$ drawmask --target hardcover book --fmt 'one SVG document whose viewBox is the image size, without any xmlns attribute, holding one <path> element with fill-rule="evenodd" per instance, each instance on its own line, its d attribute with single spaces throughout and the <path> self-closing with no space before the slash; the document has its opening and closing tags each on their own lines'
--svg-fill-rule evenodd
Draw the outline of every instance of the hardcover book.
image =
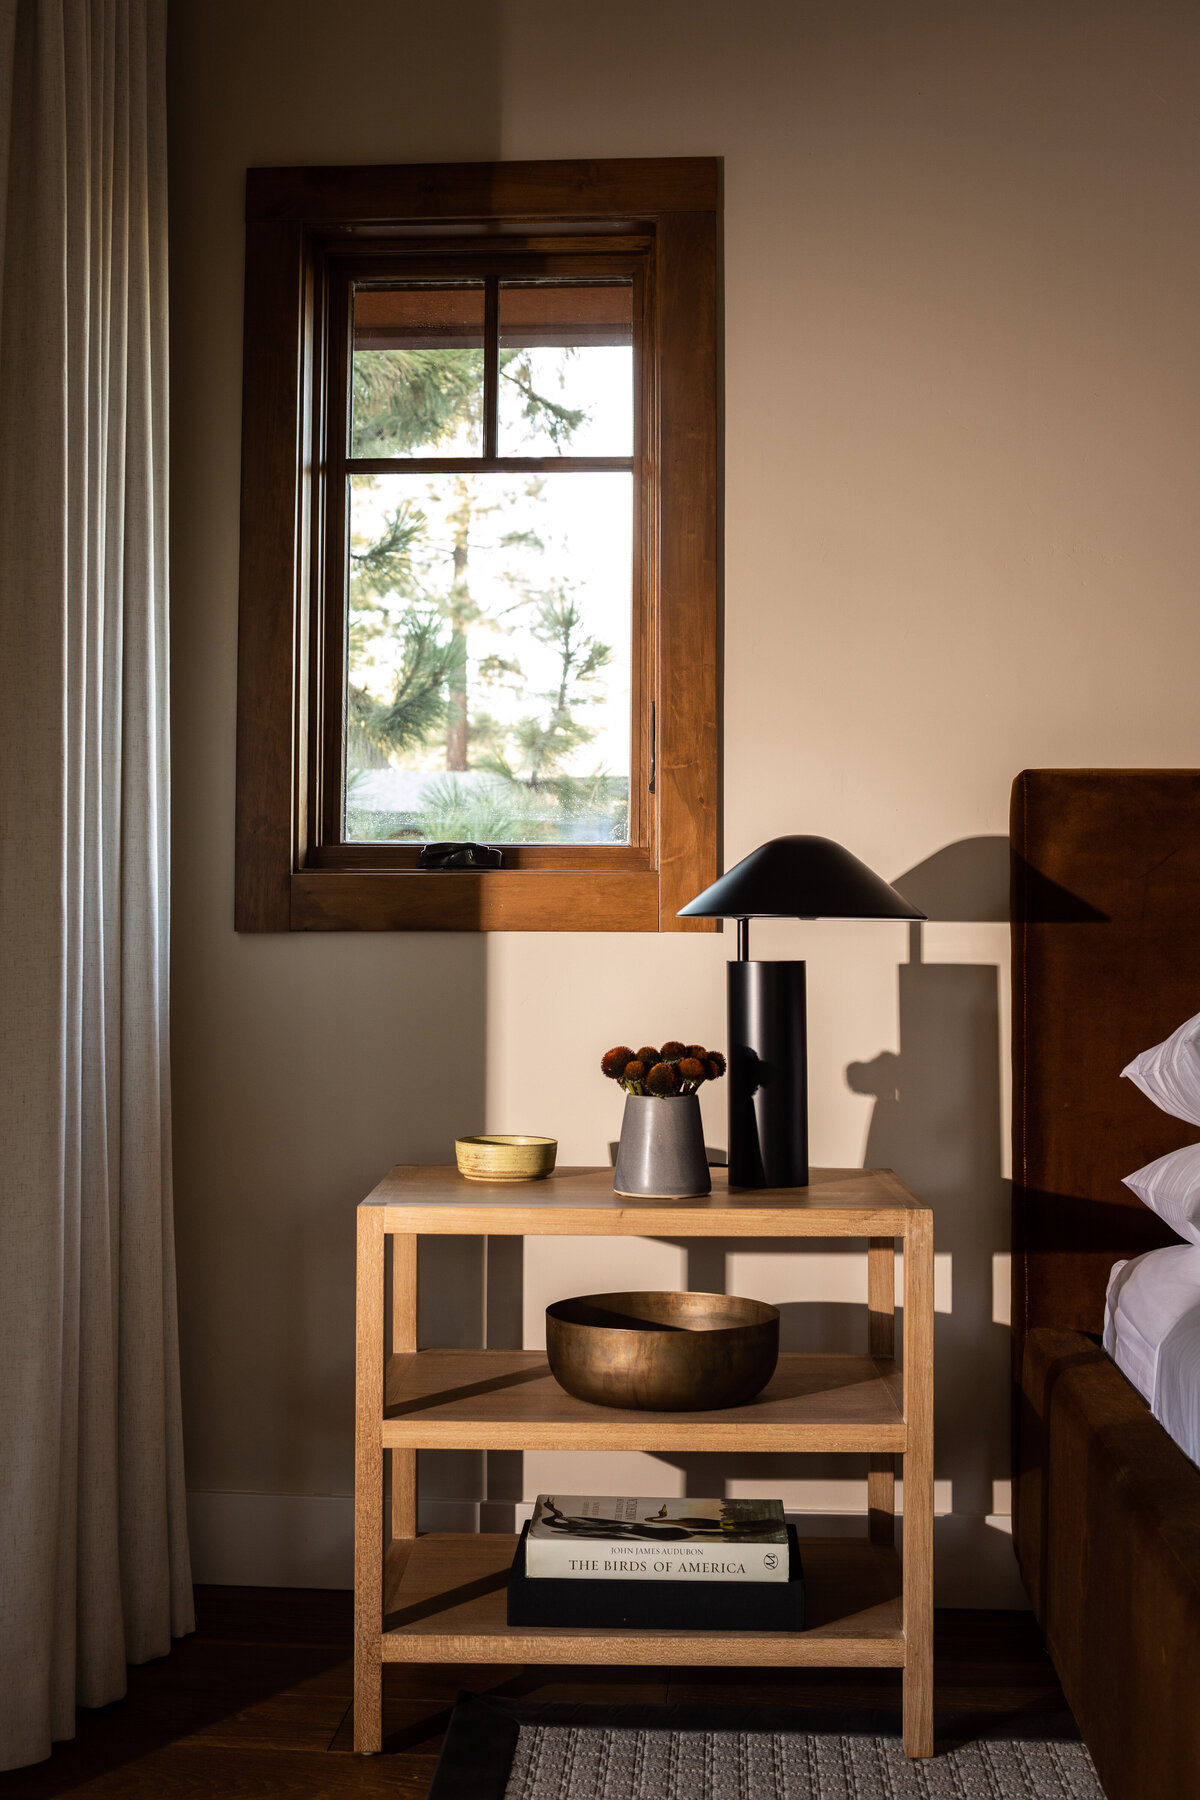
<svg viewBox="0 0 1200 1800">
<path fill-rule="evenodd" d="M 531 1526 L 525 1525 L 509 1575 L 507 1621 L 513 1627 L 564 1627 L 576 1630 L 617 1629 L 711 1632 L 721 1631 L 752 1632 L 802 1631 L 805 1627 L 805 1586 L 795 1527 L 786 1526 L 789 1579 L 781 1583 L 660 1579 L 529 1578 L 525 1560 Z"/>
<path fill-rule="evenodd" d="M 539 1496 L 527 1534 L 525 1570 L 528 1578 L 641 1581 L 786 1583 L 789 1577 L 788 1542 L 781 1500 L 655 1499 L 582 1496 Z"/>
</svg>

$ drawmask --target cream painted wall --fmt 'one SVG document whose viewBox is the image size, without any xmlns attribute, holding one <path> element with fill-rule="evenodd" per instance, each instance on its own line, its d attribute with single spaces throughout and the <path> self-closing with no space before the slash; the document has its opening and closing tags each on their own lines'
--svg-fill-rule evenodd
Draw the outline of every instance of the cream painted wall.
<svg viewBox="0 0 1200 1800">
<path fill-rule="evenodd" d="M 938 1205 L 940 1598 L 959 1605 L 1019 1601 L 1003 1536 L 1007 1467 L 1005 1093 L 1006 938 L 998 847 L 1012 776 L 1025 765 L 1196 765 L 1198 379 L 1200 118 L 1195 106 L 1200 16 L 1187 4 L 866 4 L 833 0 L 611 0 L 602 9 L 533 0 L 462 0 L 451 10 L 378 0 L 172 0 L 175 719 L 175 1073 L 179 1246 L 189 1463 L 201 1573 L 220 1580 L 344 1580 L 351 1465 L 352 1204 L 393 1160 L 443 1159 L 455 1132 L 485 1127 L 554 1132 L 566 1161 L 602 1161 L 619 1125 L 619 1095 L 589 1069 L 609 1041 L 675 1034 L 722 1040 L 724 939 L 643 936 L 234 936 L 231 915 L 243 172 L 248 164 L 691 154 L 725 158 L 726 488 L 725 861 L 786 830 L 827 833 L 892 879 L 938 856 L 917 882 L 934 922 L 925 927 L 761 925 L 758 952 L 809 958 L 814 1160 L 889 1163 Z M 608 1280 L 719 1280 L 787 1301 L 791 1341 L 838 1343 L 865 1283 L 859 1256 L 713 1255 L 672 1245 L 591 1247 L 567 1239 L 491 1265 L 493 1332 L 535 1331 L 546 1298 Z M 422 1480 L 444 1517 L 497 1518 L 543 1480 L 604 1480 L 587 1459 L 428 1459 Z M 478 1245 L 431 1263 L 423 1327 L 439 1341 L 476 1341 L 485 1298 Z M 705 1469 L 632 1456 L 608 1476 L 658 1492 L 718 1477 L 740 1485 L 770 1479 L 762 1464 Z M 845 1511 L 861 1498 L 842 1465 L 791 1467 L 784 1490 L 794 1505 Z M 521 1075 L 531 1043 L 544 1051 L 537 1091 Z M 724 1142 L 720 1098 L 713 1093 L 708 1138 Z"/>
</svg>

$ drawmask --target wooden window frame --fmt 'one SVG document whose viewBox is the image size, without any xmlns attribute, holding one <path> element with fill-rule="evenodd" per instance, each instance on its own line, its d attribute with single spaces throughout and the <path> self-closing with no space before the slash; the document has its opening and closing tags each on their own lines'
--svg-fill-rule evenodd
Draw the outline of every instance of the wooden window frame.
<svg viewBox="0 0 1200 1800">
<path fill-rule="evenodd" d="M 339 930 L 706 930 L 715 922 L 674 916 L 718 871 L 718 352 L 716 327 L 719 164 L 712 158 L 631 161 L 252 170 L 248 171 L 240 574 L 235 928 L 240 931 Z M 474 268 L 483 250 L 506 268 L 514 254 L 570 257 L 576 270 L 637 271 L 646 317 L 634 477 L 637 542 L 635 597 L 634 726 L 630 846 L 506 847 L 505 867 L 494 871 L 421 872 L 414 847 L 330 842 L 333 807 L 323 792 L 340 725 L 326 604 L 331 548 L 343 504 L 340 460 L 329 452 L 332 385 L 338 382 L 337 271 L 348 260 L 403 280 L 424 257 L 432 279 L 469 245 Z"/>
</svg>

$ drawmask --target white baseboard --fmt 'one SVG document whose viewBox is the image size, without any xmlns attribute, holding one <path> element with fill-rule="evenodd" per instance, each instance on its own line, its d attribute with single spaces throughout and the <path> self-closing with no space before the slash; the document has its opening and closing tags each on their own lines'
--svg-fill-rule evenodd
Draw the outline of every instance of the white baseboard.
<svg viewBox="0 0 1200 1800">
<path fill-rule="evenodd" d="M 201 1584 L 350 1589 L 353 1579 L 353 1499 L 345 1496 L 304 1496 L 248 1493 L 194 1493 L 189 1495 L 188 1512 L 194 1580 Z M 1008 1517 L 947 1514 L 935 1518 L 935 1602 L 944 1607 L 1027 1609 L 1029 1604 L 1016 1569 Z M 480 1529 L 480 1502 L 430 1499 L 420 1504 L 420 1530 L 466 1532 Z M 804 1520 L 807 1529 L 825 1535 L 855 1535 L 863 1529 L 860 1514 L 837 1514 Z M 532 1508 L 527 1505 L 505 1508 L 484 1502 L 482 1525 L 488 1530 L 516 1530 Z"/>
<path fill-rule="evenodd" d="M 305 1496 L 255 1493 L 195 1492 L 188 1495 L 188 1517 L 193 1579 L 199 1584 L 349 1589 L 353 1585 L 353 1497 L 343 1496 Z M 422 1501 L 419 1522 L 421 1531 L 472 1532 L 480 1528 L 480 1503 L 462 1500 Z M 493 1522 L 490 1529 L 512 1528 Z"/>
<path fill-rule="evenodd" d="M 979 1516 L 947 1514 L 935 1517 L 934 1536 L 935 1603 L 936 1607 L 1029 1610 L 1030 1602 L 1020 1578 L 1012 1542 L 1010 1518 L 1006 1515 Z"/>
<path fill-rule="evenodd" d="M 188 1495 L 188 1517 L 193 1579 L 200 1584 L 349 1589 L 353 1584 L 353 1498 L 341 1496 L 195 1492 Z"/>
</svg>

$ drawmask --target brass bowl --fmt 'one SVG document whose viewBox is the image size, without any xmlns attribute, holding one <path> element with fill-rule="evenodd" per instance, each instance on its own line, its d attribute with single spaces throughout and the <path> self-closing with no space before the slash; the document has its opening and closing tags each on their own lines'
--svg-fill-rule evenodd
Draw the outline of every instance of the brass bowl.
<svg viewBox="0 0 1200 1800">
<path fill-rule="evenodd" d="M 546 1308 L 547 1355 L 551 1372 L 562 1387 L 576 1398 L 602 1405 L 658 1411 L 689 1411 L 719 1409 L 745 1403 L 762 1389 L 775 1371 L 779 1350 L 779 1311 L 757 1300 L 704 1293 L 644 1292 L 593 1295 L 562 1300 Z"/>
<path fill-rule="evenodd" d="M 460 1173 L 467 1179 L 484 1182 L 515 1182 L 545 1178 L 554 1170 L 558 1140 L 546 1137 L 527 1135 L 481 1135 L 457 1139 L 455 1143 L 457 1165 Z"/>
</svg>

